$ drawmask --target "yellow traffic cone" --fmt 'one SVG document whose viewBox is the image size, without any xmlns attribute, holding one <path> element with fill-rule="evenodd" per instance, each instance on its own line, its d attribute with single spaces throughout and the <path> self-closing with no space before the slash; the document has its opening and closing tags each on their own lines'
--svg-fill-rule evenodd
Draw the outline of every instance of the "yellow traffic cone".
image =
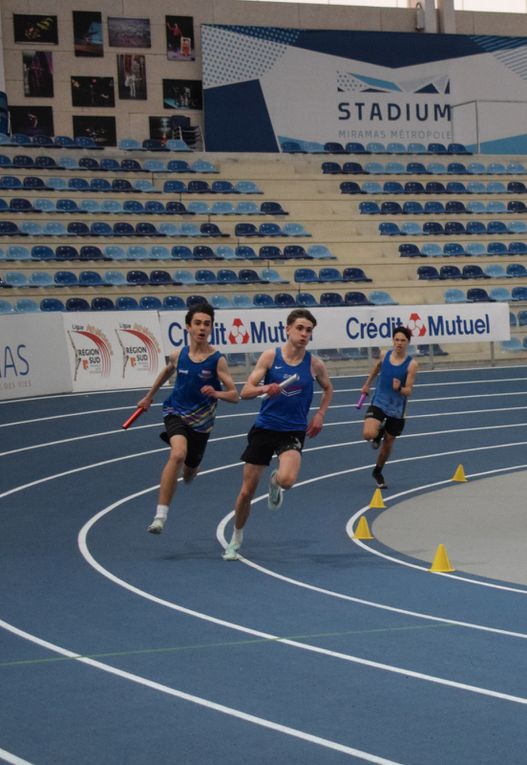
<svg viewBox="0 0 527 765">
<path fill-rule="evenodd" d="M 429 571 L 437 573 L 444 572 L 451 572 L 455 571 L 450 562 L 445 548 L 443 544 L 440 544 L 437 549 L 431 566 Z"/>
<path fill-rule="evenodd" d="M 375 509 L 381 509 L 385 508 L 382 496 L 381 491 L 378 487 L 374 493 L 371 501 L 369 507 Z"/>
<path fill-rule="evenodd" d="M 459 482 L 465 482 L 468 480 L 467 479 L 464 472 L 463 465 L 459 464 L 452 478 L 452 481 Z"/>
<path fill-rule="evenodd" d="M 354 539 L 358 539 L 365 540 L 374 539 L 373 535 L 372 535 L 367 522 L 365 516 L 361 516 L 358 523 L 353 536 Z"/>
</svg>

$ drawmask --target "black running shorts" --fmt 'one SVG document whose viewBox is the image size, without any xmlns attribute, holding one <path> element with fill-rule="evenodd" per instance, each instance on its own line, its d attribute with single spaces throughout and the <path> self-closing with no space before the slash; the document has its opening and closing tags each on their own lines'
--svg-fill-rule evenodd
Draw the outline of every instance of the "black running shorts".
<svg viewBox="0 0 527 765">
<path fill-rule="evenodd" d="M 305 436 L 305 431 L 279 431 L 264 429 L 253 426 L 247 436 L 248 444 L 240 458 L 244 462 L 257 465 L 269 465 L 274 454 L 279 455 L 286 451 L 293 450 L 301 453 L 304 444 Z"/>
<path fill-rule="evenodd" d="M 187 442 L 187 454 L 185 460 L 185 465 L 190 468 L 197 468 L 203 459 L 210 433 L 204 433 L 196 431 L 187 424 L 177 415 L 169 414 L 164 419 L 166 434 L 161 434 L 161 438 L 169 443 L 171 436 L 180 435 L 186 438 Z"/>
</svg>

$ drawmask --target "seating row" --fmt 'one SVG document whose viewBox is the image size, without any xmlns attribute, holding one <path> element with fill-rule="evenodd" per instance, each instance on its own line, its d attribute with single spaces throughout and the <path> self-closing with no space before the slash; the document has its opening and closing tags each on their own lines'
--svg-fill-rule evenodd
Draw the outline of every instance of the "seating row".
<svg viewBox="0 0 527 765">
<path fill-rule="evenodd" d="M 477 236 L 496 235 L 519 234 L 527 233 L 527 222 L 520 220 L 507 221 L 493 220 L 487 223 L 480 221 L 469 221 L 465 224 L 459 221 L 450 221 L 444 224 L 437 221 L 428 221 L 422 224 L 415 222 L 406 222 L 399 225 L 394 222 L 384 222 L 379 224 L 378 231 L 381 236 L 404 236 L 408 235 L 417 236 L 423 235 L 428 236 L 457 236 L 472 235 Z"/>
<path fill-rule="evenodd" d="M 20 224 L 10 220 L 0 220 L 0 236 L 70 236 L 113 237 L 230 237 L 229 233 L 222 231 L 217 224 L 208 222 L 199 224 L 191 223 L 175 223 L 161 222 L 157 226 L 150 222 L 139 222 L 134 225 L 128 222 L 116 222 L 112 224 L 104 221 L 94 221 L 89 225 L 83 221 L 73 221 L 66 224 L 59 221 L 52 221 L 44 224 L 34 221 L 21 221 Z M 276 223 L 263 223 L 258 226 L 251 223 L 239 223 L 235 226 L 234 237 L 311 237 L 301 223 L 287 223 L 282 227 Z"/>
<path fill-rule="evenodd" d="M 527 301 L 527 287 L 518 286 L 513 288 L 509 291 L 506 287 L 496 287 L 491 289 L 487 292 L 484 288 L 478 287 L 469 288 L 466 293 L 462 289 L 456 288 L 450 288 L 444 292 L 444 303 L 483 302 L 496 302 Z"/>
<path fill-rule="evenodd" d="M 104 148 L 93 139 L 87 136 L 79 136 L 74 138 L 65 135 L 51 136 L 42 134 L 29 136 L 23 133 L 18 132 L 11 135 L 0 133 L 0 145 L 31 148 L 70 149 L 83 149 L 100 150 Z M 183 139 L 170 139 L 166 141 L 151 138 L 140 141 L 128 138 L 119 139 L 118 146 L 121 150 L 132 151 L 174 151 L 191 152 L 192 150 Z"/>
<path fill-rule="evenodd" d="M 365 175 L 371 174 L 376 175 L 489 175 L 527 174 L 527 168 L 523 163 L 515 161 L 506 164 L 499 162 L 491 162 L 487 164 L 480 162 L 473 162 L 466 164 L 459 162 L 452 162 L 445 164 L 438 162 L 430 162 L 426 164 L 419 162 L 409 162 L 405 164 L 401 162 L 367 162 L 363 164 L 359 162 L 346 162 L 341 165 L 334 161 L 327 161 L 322 163 L 321 168 L 323 174 L 336 175 L 340 174 Z"/>
<path fill-rule="evenodd" d="M 273 295 L 266 293 L 223 295 L 219 294 L 206 296 L 193 294 L 186 297 L 171 295 L 162 298 L 145 294 L 140 298 L 121 296 L 114 299 L 104 296 L 97 296 L 90 301 L 81 297 L 72 297 L 64 301 L 56 297 L 42 299 L 39 303 L 31 298 L 20 298 L 14 301 L 0 298 L 0 313 L 9 313 L 39 310 L 43 311 L 86 310 L 135 310 L 140 309 L 163 310 L 174 310 L 183 309 L 199 302 L 210 302 L 216 309 L 246 308 L 244 309 L 277 307 L 284 308 L 299 306 L 309 307 L 368 306 L 373 305 L 363 293 L 348 292 L 344 296 L 335 292 L 323 292 L 317 297 L 311 293 L 303 292 L 295 293 L 280 292 Z"/>
<path fill-rule="evenodd" d="M 527 205 L 522 201 L 512 200 L 506 203 L 501 200 L 491 200 L 487 202 L 476 200 L 471 200 L 466 203 L 459 200 L 450 200 L 445 203 L 437 200 L 422 202 L 412 200 L 403 202 L 403 204 L 393 201 L 387 201 L 379 203 L 372 201 L 359 202 L 359 214 L 370 215 L 445 215 L 455 214 L 460 215 L 467 214 L 471 215 L 478 214 L 494 214 L 503 215 L 527 213 Z"/>
<path fill-rule="evenodd" d="M 399 255 L 403 257 L 441 257 L 464 256 L 486 256 L 527 255 L 527 243 L 516 240 L 507 243 L 503 242 L 490 242 L 486 244 L 479 242 L 471 242 L 464 244 L 453 242 L 446 243 L 442 246 L 438 243 L 425 243 L 419 246 L 413 243 L 403 244 L 399 245 Z"/>
<path fill-rule="evenodd" d="M 111 245 L 101 248 L 95 245 L 85 245 L 78 249 L 71 245 L 60 245 L 55 248 L 47 245 L 37 245 L 31 248 L 20 245 L 11 245 L 4 249 L 0 248 L 0 261 L 55 260 L 59 261 L 92 260 L 205 260 L 252 260 L 256 259 L 277 260 L 310 259 L 331 260 L 336 258 L 325 245 L 310 245 L 307 250 L 301 245 L 287 245 L 282 249 L 273 245 L 262 246 L 257 250 L 247 245 L 239 245 L 235 247 L 228 245 L 219 245 L 214 248 L 207 245 L 197 245 L 192 248 L 182 245 L 177 245 L 170 248 L 160 245 L 149 247 L 138 245 L 126 247 Z"/>
<path fill-rule="evenodd" d="M 417 274 L 420 280 L 478 279 L 505 278 L 523 278 L 527 277 L 527 269 L 522 263 L 513 263 L 507 265 L 505 268 L 499 264 L 490 264 L 484 269 L 478 265 L 465 265 L 461 268 L 454 265 L 445 265 L 438 268 L 427 265 L 418 267 Z"/>
<path fill-rule="evenodd" d="M 220 269 L 216 272 L 209 269 L 199 269 L 195 271 L 179 269 L 171 273 L 161 269 L 156 269 L 149 272 L 134 269 L 124 273 L 120 271 L 110 270 L 103 273 L 91 270 L 83 270 L 78 274 L 72 271 L 62 270 L 51 272 L 41 270 L 28 273 L 24 271 L 6 271 L 0 278 L 0 287 L 7 289 L 14 288 L 85 287 L 124 286 L 164 286 L 198 284 L 231 285 L 266 284 L 288 284 L 288 280 L 283 278 L 275 269 L 265 268 L 259 272 L 255 269 L 243 268 L 237 272 L 231 269 Z"/>
<path fill-rule="evenodd" d="M 425 144 L 418 142 L 411 142 L 405 145 L 399 142 L 390 142 L 386 144 L 378 141 L 369 142 L 365 144 L 358 142 L 348 142 L 344 144 L 334 141 L 323 143 L 286 140 L 281 142 L 281 151 L 285 153 L 315 153 L 338 154 L 465 154 L 472 154 L 463 143 L 453 142 L 446 144 L 435 142 Z"/>
<path fill-rule="evenodd" d="M 99 159 L 89 156 L 74 157 L 70 155 L 53 156 L 45 154 L 34 156 L 27 154 L 16 154 L 12 156 L 5 154 L 0 154 L 0 168 L 4 169 L 45 170 L 85 170 L 91 172 L 121 172 L 140 173 L 144 172 L 153 173 L 159 172 L 168 173 L 217 173 L 218 169 L 209 161 L 200 160 L 190 163 L 183 160 L 170 160 L 166 161 L 156 158 L 145 159 L 141 162 L 136 159 L 126 158 L 119 160 L 115 158 L 105 158 Z"/>
<path fill-rule="evenodd" d="M 279 202 L 267 201 L 260 204 L 250 201 L 242 201 L 235 205 L 229 201 L 221 201 L 210 203 L 203 201 L 189 201 L 186 205 L 180 201 L 172 201 L 148 200 L 144 202 L 134 199 L 122 201 L 118 199 L 95 199 L 82 197 L 77 200 L 69 198 L 53 199 L 39 196 L 32 199 L 24 197 L 0 198 L 0 213 L 16 214 L 20 213 L 37 214 L 43 212 L 51 214 L 116 214 L 123 213 L 137 215 L 276 215 L 284 216 L 288 215 Z"/>
<path fill-rule="evenodd" d="M 343 181 L 339 187 L 341 193 L 354 195 L 361 194 L 428 194 L 432 195 L 451 194 L 486 194 L 490 195 L 497 194 L 527 194 L 527 186 L 521 181 L 510 181 L 506 183 L 499 181 L 491 181 L 487 183 L 480 181 L 472 181 L 465 183 L 458 181 L 450 181 L 445 184 L 439 181 L 430 181 L 424 184 L 419 181 L 409 181 L 404 183 L 397 181 L 387 181 L 383 183 L 372 181 L 367 181 L 360 184 L 353 181 Z"/>
<path fill-rule="evenodd" d="M 157 188 L 148 178 L 130 179 L 119 177 L 111 180 L 101 177 L 88 178 L 80 176 L 63 177 L 59 176 L 50 176 L 45 178 L 39 175 L 18 176 L 14 175 L 1 175 L 0 180 L 0 189 L 15 191 L 58 191 L 102 193 L 161 193 L 161 189 Z M 235 183 L 228 181 L 216 181 L 211 184 L 204 180 L 196 180 L 187 182 L 176 180 L 166 180 L 163 185 L 163 192 L 169 194 L 261 194 L 262 192 L 254 181 L 239 181 Z"/>
</svg>

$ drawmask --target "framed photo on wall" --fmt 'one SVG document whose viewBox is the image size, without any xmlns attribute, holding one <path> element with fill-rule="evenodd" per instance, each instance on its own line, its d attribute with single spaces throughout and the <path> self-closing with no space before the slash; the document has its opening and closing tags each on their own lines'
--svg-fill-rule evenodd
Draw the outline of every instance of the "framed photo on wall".
<svg viewBox="0 0 527 765">
<path fill-rule="evenodd" d="M 11 133 L 23 133 L 30 136 L 39 135 L 54 136 L 53 111 L 51 107 L 23 106 L 9 106 L 11 129 Z"/>
<path fill-rule="evenodd" d="M 88 137 L 95 141 L 98 146 L 116 146 L 116 125 L 114 117 L 104 116 L 86 116 L 73 116 L 73 134 L 74 138 L 83 137 Z"/>
<path fill-rule="evenodd" d="M 26 43 L 30 42 L 42 44 L 58 44 L 58 32 L 57 17 L 49 15 L 36 15 L 14 14 L 14 37 L 15 43 Z"/>
<path fill-rule="evenodd" d="M 109 45 L 113 47 L 140 48 L 151 48 L 151 43 L 150 20 L 147 18 L 130 18 L 108 17 L 108 27 Z"/>
<path fill-rule="evenodd" d="M 114 77 L 94 77 L 79 76 L 75 77 L 71 77 L 72 106 L 95 107 L 115 107 L 114 82 Z"/>
<path fill-rule="evenodd" d="M 167 49 L 167 56 L 168 60 L 189 61 L 195 59 L 195 46 L 193 26 L 193 17 L 183 16 L 165 16 L 166 29 Z"/>
<path fill-rule="evenodd" d="M 103 48 L 102 25 L 102 18 L 101 13 L 95 12 L 73 11 L 74 50 L 75 56 L 82 57 L 102 57 L 104 54 Z"/>
<path fill-rule="evenodd" d="M 117 60 L 118 82 L 118 95 L 120 99 L 137 100 L 146 100 L 147 96 L 145 56 L 133 54 L 117 54 Z"/>
<path fill-rule="evenodd" d="M 199 80 L 181 80 L 163 79 L 163 104 L 165 108 L 173 109 L 192 110 L 202 110 L 202 82 Z"/>
<path fill-rule="evenodd" d="M 24 94 L 27 97 L 53 97 L 54 93 L 52 54 L 51 52 L 28 50 L 24 50 L 22 54 Z"/>
</svg>

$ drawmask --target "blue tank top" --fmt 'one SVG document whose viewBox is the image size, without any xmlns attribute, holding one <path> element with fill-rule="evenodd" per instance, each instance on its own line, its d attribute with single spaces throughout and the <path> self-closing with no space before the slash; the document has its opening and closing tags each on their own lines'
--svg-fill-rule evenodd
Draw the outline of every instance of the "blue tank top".
<svg viewBox="0 0 527 765">
<path fill-rule="evenodd" d="M 280 395 L 263 401 L 255 423 L 256 427 L 279 431 L 305 431 L 307 427 L 308 414 L 313 396 L 313 379 L 311 371 L 311 354 L 307 351 L 302 361 L 297 366 L 291 366 L 284 361 L 281 349 L 277 347 L 272 365 L 264 377 L 264 384 L 280 383 L 286 378 L 294 374 L 299 374 L 299 379 L 283 390 Z"/>
<path fill-rule="evenodd" d="M 217 405 L 217 400 L 204 396 L 199 389 L 205 385 L 210 385 L 216 390 L 222 390 L 221 383 L 217 375 L 217 363 L 222 354 L 217 350 L 202 362 L 195 362 L 190 359 L 188 347 L 183 347 L 179 355 L 177 365 L 177 375 L 172 392 L 164 402 L 162 412 L 164 416 L 171 414 L 177 415 L 191 427 L 198 432 L 210 432 L 213 428 Z"/>
<path fill-rule="evenodd" d="M 379 408 L 388 416 L 398 418 L 403 418 L 406 410 L 407 398 L 398 391 L 393 390 L 392 383 L 393 378 L 398 378 L 401 382 L 401 387 L 405 385 L 409 365 L 412 357 L 408 356 L 400 365 L 395 365 L 391 363 L 391 351 L 388 351 L 383 360 L 379 376 L 371 403 Z"/>
</svg>

